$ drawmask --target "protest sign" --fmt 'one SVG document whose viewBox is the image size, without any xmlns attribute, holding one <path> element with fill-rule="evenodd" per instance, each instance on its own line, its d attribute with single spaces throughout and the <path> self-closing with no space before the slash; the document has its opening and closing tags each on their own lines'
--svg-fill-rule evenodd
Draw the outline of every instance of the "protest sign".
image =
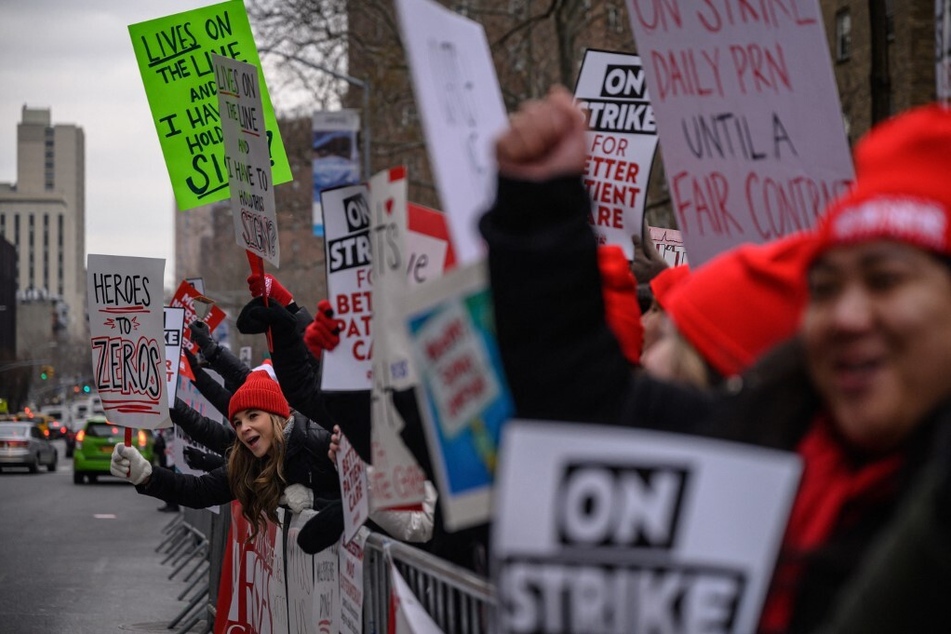
<svg viewBox="0 0 951 634">
<path fill-rule="evenodd" d="M 649 234 L 657 252 L 670 266 L 676 266 L 688 264 L 687 256 L 683 243 L 682 233 L 678 230 L 660 227 L 649 227 Z"/>
<path fill-rule="evenodd" d="M 226 416 L 216 409 L 206 398 L 191 381 L 186 379 L 181 373 L 177 390 L 177 398 L 199 414 L 217 423 L 230 428 L 230 424 L 227 420 Z M 179 425 L 174 425 L 174 441 L 172 445 L 172 457 L 177 469 L 184 473 L 194 475 L 202 475 L 204 471 L 191 468 L 184 459 L 184 448 L 191 447 L 203 452 L 208 452 L 221 456 L 218 452 L 191 438 Z M 224 386 L 224 379 L 216 372 L 209 368 L 204 368 L 205 373 L 213 380 L 220 385 Z M 213 512 L 218 512 L 218 506 L 210 507 Z"/>
<path fill-rule="evenodd" d="M 371 386 L 372 365 L 371 308 L 372 289 L 370 235 L 370 212 L 368 191 L 366 185 L 361 184 L 324 190 L 321 195 L 326 237 L 324 241 L 327 276 L 328 298 L 333 307 L 335 317 L 341 325 L 340 344 L 332 351 L 323 350 L 321 389 L 331 391 L 369 390 Z"/>
<path fill-rule="evenodd" d="M 315 510 L 306 509 L 300 513 L 292 516 L 288 528 L 288 538 L 286 542 L 287 576 L 286 581 L 288 605 L 288 632 L 296 634 L 332 634 L 340 631 L 340 590 L 338 546 L 329 547 L 314 555 L 307 555 L 297 543 L 297 538 L 304 525 L 318 514 Z"/>
<path fill-rule="evenodd" d="M 169 307 L 184 308 L 184 324 L 186 328 L 196 320 L 202 320 L 209 326 L 209 331 L 213 332 L 224 320 L 226 316 L 224 312 L 208 298 L 201 293 L 187 280 L 183 279 L 169 303 Z M 199 347 L 186 336 L 183 346 L 195 355 L 199 354 Z"/>
<path fill-rule="evenodd" d="M 633 259 L 632 236 L 641 233 L 647 188 L 657 142 L 657 133 L 641 61 L 637 55 L 588 49 L 585 53 L 575 89 L 575 97 L 586 115 L 587 129 L 587 155 L 583 180 L 592 202 L 589 220 L 601 244 L 620 245 L 629 260 Z"/>
<path fill-rule="evenodd" d="M 225 164 L 215 76 L 211 55 L 215 54 L 251 64 L 258 69 L 263 106 L 262 123 L 269 143 L 274 185 L 292 180 L 292 175 L 277 122 L 260 68 L 261 64 L 243 3 L 229 1 L 130 25 L 128 29 L 165 160 L 178 208 L 183 211 L 229 197 L 227 168 Z"/>
<path fill-rule="evenodd" d="M 730 3 L 627 0 L 633 35 L 643 62 L 660 138 L 671 203 L 693 265 L 700 266 L 714 255 L 744 242 L 763 243 L 812 226 L 829 202 L 849 189 L 854 174 L 819 4 L 816 0 L 792 0 L 779 9 L 772 5 L 732 7 Z"/>
<path fill-rule="evenodd" d="M 504 379 L 495 335 L 491 301 L 484 262 L 454 270 L 439 279 L 413 289 L 407 296 L 404 312 L 420 379 L 417 395 L 447 528 L 455 530 L 487 521 L 499 438 L 503 424 L 513 411 L 512 399 Z"/>
<path fill-rule="evenodd" d="M 395 634 L 443 634 L 443 630 L 439 627 L 428 613 L 406 582 L 395 565 L 391 562 L 389 566 L 391 586 L 391 593 L 390 622 L 386 631 Z"/>
<path fill-rule="evenodd" d="M 935 0 L 935 19 L 936 35 L 935 39 L 936 47 L 935 53 L 936 73 L 936 84 L 937 100 L 945 102 L 951 101 L 951 0 Z"/>
<path fill-rule="evenodd" d="M 484 29 L 479 23 L 468 19 L 431 0 L 397 0 L 396 4 L 402 41 L 405 49 L 434 176 L 442 205 L 447 215 L 457 257 L 461 263 L 470 263 L 484 257 L 485 249 L 476 227 L 478 216 L 491 205 L 496 174 L 494 140 L 507 126 L 508 119 Z"/>
<path fill-rule="evenodd" d="M 87 258 L 87 297 L 94 383 L 106 414 L 113 423 L 129 428 L 155 429 L 169 426 L 164 336 L 164 307 L 162 303 L 165 260 L 161 259 L 90 254 Z"/>
<path fill-rule="evenodd" d="M 367 466 L 357 453 L 345 435 L 341 434 L 339 449 L 336 454 L 336 466 L 341 486 L 344 515 L 344 524 L 343 543 L 349 542 L 368 518 L 369 509 L 367 473 Z"/>
<path fill-rule="evenodd" d="M 370 532 L 363 526 L 353 539 L 339 547 L 339 562 L 340 612 L 340 634 L 363 634 L 363 565 L 365 544 Z"/>
<path fill-rule="evenodd" d="M 755 631 L 800 475 L 800 460 L 795 454 L 715 440 L 653 431 L 587 424 L 511 420 L 505 429 L 495 498 L 492 552 L 496 588 L 507 600 L 500 604 L 500 632 L 729 632 L 739 634 Z"/>
<path fill-rule="evenodd" d="M 408 250 L 407 279 L 410 285 L 418 285 L 440 276 L 445 272 L 455 267 L 456 259 L 444 213 L 412 202 L 407 202 L 407 246 Z"/>
<path fill-rule="evenodd" d="M 267 135 L 264 128 L 263 111 L 257 69 L 249 64 L 213 54 L 212 59 L 215 75 L 219 106 L 221 131 L 224 138 L 224 164 L 227 171 L 236 240 L 237 245 L 251 253 L 268 260 L 278 268 L 280 264 L 280 249 Z"/>
<path fill-rule="evenodd" d="M 282 528 L 285 511 L 282 507 L 277 510 L 280 521 L 277 525 L 269 521 L 253 540 L 249 540 L 252 528 L 242 514 L 240 503 L 234 500 L 231 504 L 231 551 L 226 553 L 220 585 L 215 624 L 215 632 L 288 632 L 288 621 Z M 229 578 L 224 573 L 229 569 L 231 573 Z"/>
<path fill-rule="evenodd" d="M 182 346 L 184 323 L 184 308 L 164 307 L 165 363 L 167 387 L 167 401 L 169 409 L 174 407 L 177 390 Z"/>
<path fill-rule="evenodd" d="M 344 109 L 337 111 L 317 111 L 313 113 L 312 118 L 313 234 L 318 237 L 324 237 L 324 229 L 320 198 L 320 192 L 324 189 L 359 183 L 361 179 L 360 158 L 357 143 L 357 134 L 360 128 L 360 115 L 356 110 Z"/>
</svg>

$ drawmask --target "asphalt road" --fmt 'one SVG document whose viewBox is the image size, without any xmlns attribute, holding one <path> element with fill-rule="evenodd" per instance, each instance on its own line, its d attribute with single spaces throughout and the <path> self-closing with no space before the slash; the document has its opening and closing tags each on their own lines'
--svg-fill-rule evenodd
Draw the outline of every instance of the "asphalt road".
<svg viewBox="0 0 951 634">
<path fill-rule="evenodd" d="M 109 476 L 100 477 L 98 484 L 73 485 L 71 459 L 66 459 L 63 441 L 56 441 L 59 451 L 59 466 L 55 472 L 5 469 L 0 475 L 0 633 L 21 634 L 101 634 L 105 632 L 172 632 L 167 625 L 187 607 L 187 601 L 176 598 L 190 586 L 182 572 L 170 581 L 174 562 L 162 564 L 167 555 L 155 551 L 164 538 L 163 530 L 175 515 L 156 511 L 163 502 L 137 493 L 129 483 Z M 204 631 L 204 621 L 190 631 Z"/>
</svg>

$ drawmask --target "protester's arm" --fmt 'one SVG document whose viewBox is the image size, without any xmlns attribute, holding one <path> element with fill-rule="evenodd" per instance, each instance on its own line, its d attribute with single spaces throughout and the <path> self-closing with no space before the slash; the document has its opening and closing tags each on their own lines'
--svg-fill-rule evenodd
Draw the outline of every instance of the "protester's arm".
<svg viewBox="0 0 951 634">
<path fill-rule="evenodd" d="M 196 320 L 189 327 L 193 341 L 200 346 L 202 355 L 215 371 L 224 378 L 226 391 L 232 392 L 242 385 L 250 372 L 250 368 L 226 348 L 220 345 L 214 340 L 206 323 L 200 320 Z"/>
<path fill-rule="evenodd" d="M 232 392 L 220 384 L 209 374 L 205 370 L 198 361 L 196 357 L 185 348 L 183 351 L 195 378 L 192 383 L 198 390 L 222 415 L 227 417 L 228 411 L 228 405 L 232 396 Z"/>
<path fill-rule="evenodd" d="M 175 406 L 169 411 L 172 422 L 178 426 L 195 441 L 220 454 L 224 455 L 234 442 L 235 438 L 235 431 L 228 425 L 224 425 L 201 415 L 181 399 L 176 397 Z"/>
<path fill-rule="evenodd" d="M 210 473 L 200 476 L 178 473 L 170 469 L 158 468 L 153 470 L 147 460 L 134 448 L 119 443 L 114 448 L 110 464 L 110 474 L 127 480 L 134 485 L 138 493 L 194 508 L 202 508 L 230 502 L 233 498 L 228 481 L 226 467 L 222 467 Z"/>
</svg>

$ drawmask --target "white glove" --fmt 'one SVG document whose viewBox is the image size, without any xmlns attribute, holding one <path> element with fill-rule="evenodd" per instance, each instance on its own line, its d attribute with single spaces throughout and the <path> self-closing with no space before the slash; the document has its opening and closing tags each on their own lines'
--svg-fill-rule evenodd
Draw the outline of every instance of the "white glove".
<svg viewBox="0 0 951 634">
<path fill-rule="evenodd" d="M 112 475 L 125 479 L 136 485 L 143 483 L 151 474 L 152 468 L 149 462 L 135 449 L 122 444 L 117 444 L 114 448 L 111 460 L 110 471 Z"/>
<path fill-rule="evenodd" d="M 291 484 L 286 487 L 280 503 L 286 504 L 294 514 L 299 514 L 304 510 L 313 508 L 314 495 L 311 489 L 301 484 Z"/>
</svg>

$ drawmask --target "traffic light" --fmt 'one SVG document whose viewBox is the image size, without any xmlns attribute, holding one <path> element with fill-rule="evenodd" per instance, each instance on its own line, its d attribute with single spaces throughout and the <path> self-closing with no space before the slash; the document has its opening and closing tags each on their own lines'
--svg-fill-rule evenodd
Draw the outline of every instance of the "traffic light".
<svg viewBox="0 0 951 634">
<path fill-rule="evenodd" d="M 53 378 L 54 374 L 54 370 L 53 366 L 49 365 L 44 365 L 39 369 L 41 370 L 40 375 L 41 380 L 45 381 Z"/>
<path fill-rule="evenodd" d="M 84 384 L 82 390 L 83 388 L 83 392 L 87 394 L 90 393 L 91 389 L 89 385 L 88 384 Z"/>
</svg>

